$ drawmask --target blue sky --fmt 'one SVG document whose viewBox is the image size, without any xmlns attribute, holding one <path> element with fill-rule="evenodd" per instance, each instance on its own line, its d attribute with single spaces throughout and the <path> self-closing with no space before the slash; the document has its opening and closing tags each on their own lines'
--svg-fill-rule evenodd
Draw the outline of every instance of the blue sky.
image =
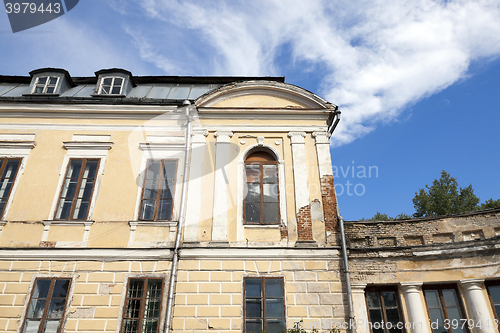
<svg viewBox="0 0 500 333">
<path fill-rule="evenodd" d="M 378 211 L 394 216 L 402 212 L 409 214 L 414 212 L 412 201 L 415 191 L 439 177 L 442 169 L 455 176 L 462 187 L 472 184 L 481 201 L 500 198 L 499 151 L 500 59 L 500 4 L 497 0 L 461 1 L 401 0 L 331 1 L 309 0 L 200 1 L 138 0 L 82 0 L 73 10 L 58 19 L 13 35 L 6 14 L 0 14 L 0 75 L 26 75 L 33 69 L 45 67 L 65 68 L 74 76 L 90 76 L 101 68 L 119 67 L 129 70 L 135 75 L 212 75 L 285 76 L 286 82 L 303 87 L 338 105 L 342 112 L 342 120 L 332 138 L 332 162 L 338 175 L 336 182 L 341 213 L 347 221 L 371 217 Z"/>
</svg>

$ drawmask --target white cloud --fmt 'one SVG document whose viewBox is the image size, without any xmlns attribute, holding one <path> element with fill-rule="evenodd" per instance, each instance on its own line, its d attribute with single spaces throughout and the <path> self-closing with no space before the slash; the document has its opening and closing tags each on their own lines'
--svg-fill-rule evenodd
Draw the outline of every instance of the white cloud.
<svg viewBox="0 0 500 333">
<path fill-rule="evenodd" d="M 467 70 L 472 60 L 496 58 L 500 53 L 500 3 L 496 0 L 459 1 L 407 0 L 396 1 L 378 0 L 342 0 L 334 2 L 318 0 L 266 0 L 246 2 L 215 1 L 135 0 L 148 18 L 151 34 L 141 36 L 142 42 L 132 33 L 141 53 L 142 58 L 167 71 L 195 64 L 194 69 L 206 68 L 203 74 L 226 75 L 284 75 L 278 70 L 281 65 L 277 60 L 281 47 L 288 46 L 295 64 L 294 69 L 320 80 L 321 95 L 339 106 L 343 112 L 342 121 L 335 135 L 335 144 L 347 143 L 373 130 L 379 121 L 395 121 L 404 107 L 445 88 L 467 75 Z M 172 52 L 173 40 L 188 44 L 193 51 L 188 55 Z M 177 27 L 166 31 L 161 30 L 166 25 Z M 309 64 L 313 68 L 321 68 L 321 72 L 310 71 Z"/>
</svg>

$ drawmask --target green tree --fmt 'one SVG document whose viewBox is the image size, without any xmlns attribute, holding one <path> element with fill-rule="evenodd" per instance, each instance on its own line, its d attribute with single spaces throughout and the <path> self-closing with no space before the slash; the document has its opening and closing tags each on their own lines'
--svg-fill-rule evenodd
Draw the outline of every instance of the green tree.
<svg viewBox="0 0 500 333">
<path fill-rule="evenodd" d="M 373 217 L 368 219 L 369 220 L 378 220 L 383 221 L 392 220 L 394 219 L 386 214 L 383 214 L 377 211 L 377 212 Z"/>
<path fill-rule="evenodd" d="M 478 204 L 480 200 L 474 193 L 471 185 L 464 188 L 459 187 L 456 179 L 443 170 L 440 179 L 435 179 L 430 187 L 427 185 L 416 193 L 413 202 L 416 212 L 414 215 L 416 217 L 454 214 L 472 211 L 476 210 Z"/>
<path fill-rule="evenodd" d="M 411 219 L 412 217 L 412 216 L 405 213 L 401 213 L 394 218 L 395 219 Z"/>
<path fill-rule="evenodd" d="M 487 200 L 477 208 L 479 209 L 477 210 L 482 210 L 494 208 L 500 207 L 500 199 L 494 200 L 492 198 Z"/>
</svg>

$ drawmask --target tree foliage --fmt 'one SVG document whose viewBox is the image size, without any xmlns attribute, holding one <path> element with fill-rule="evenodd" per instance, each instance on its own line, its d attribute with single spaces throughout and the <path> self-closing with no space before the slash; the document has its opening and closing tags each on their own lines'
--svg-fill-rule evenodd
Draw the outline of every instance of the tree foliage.
<svg viewBox="0 0 500 333">
<path fill-rule="evenodd" d="M 479 209 L 477 210 L 482 210 L 494 208 L 500 207 L 500 199 L 494 200 L 492 198 L 487 200 L 477 208 Z"/>
<path fill-rule="evenodd" d="M 474 211 L 480 200 L 474 193 L 472 185 L 463 188 L 458 186 L 457 180 L 445 171 L 443 169 L 440 179 L 435 179 L 430 187 L 428 185 L 416 192 L 413 201 L 414 206 L 416 211 L 414 215 L 416 217 L 446 215 Z"/>
</svg>

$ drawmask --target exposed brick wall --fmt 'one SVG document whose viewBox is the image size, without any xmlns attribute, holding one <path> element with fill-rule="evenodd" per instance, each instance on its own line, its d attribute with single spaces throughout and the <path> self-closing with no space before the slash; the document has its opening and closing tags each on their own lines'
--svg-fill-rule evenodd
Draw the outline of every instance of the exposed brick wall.
<svg viewBox="0 0 500 333">
<path fill-rule="evenodd" d="M 299 241 L 313 241 L 312 226 L 311 216 L 310 211 L 310 204 L 299 209 L 297 216 L 298 240 Z"/>
<path fill-rule="evenodd" d="M 337 204 L 334 185 L 334 180 L 332 175 L 326 175 L 321 178 L 320 182 L 322 197 L 326 231 L 336 231 L 337 227 Z"/>
<path fill-rule="evenodd" d="M 288 236 L 287 226 L 286 228 L 286 226 L 282 224 L 280 227 L 280 232 L 281 240 L 287 240 Z"/>
</svg>

